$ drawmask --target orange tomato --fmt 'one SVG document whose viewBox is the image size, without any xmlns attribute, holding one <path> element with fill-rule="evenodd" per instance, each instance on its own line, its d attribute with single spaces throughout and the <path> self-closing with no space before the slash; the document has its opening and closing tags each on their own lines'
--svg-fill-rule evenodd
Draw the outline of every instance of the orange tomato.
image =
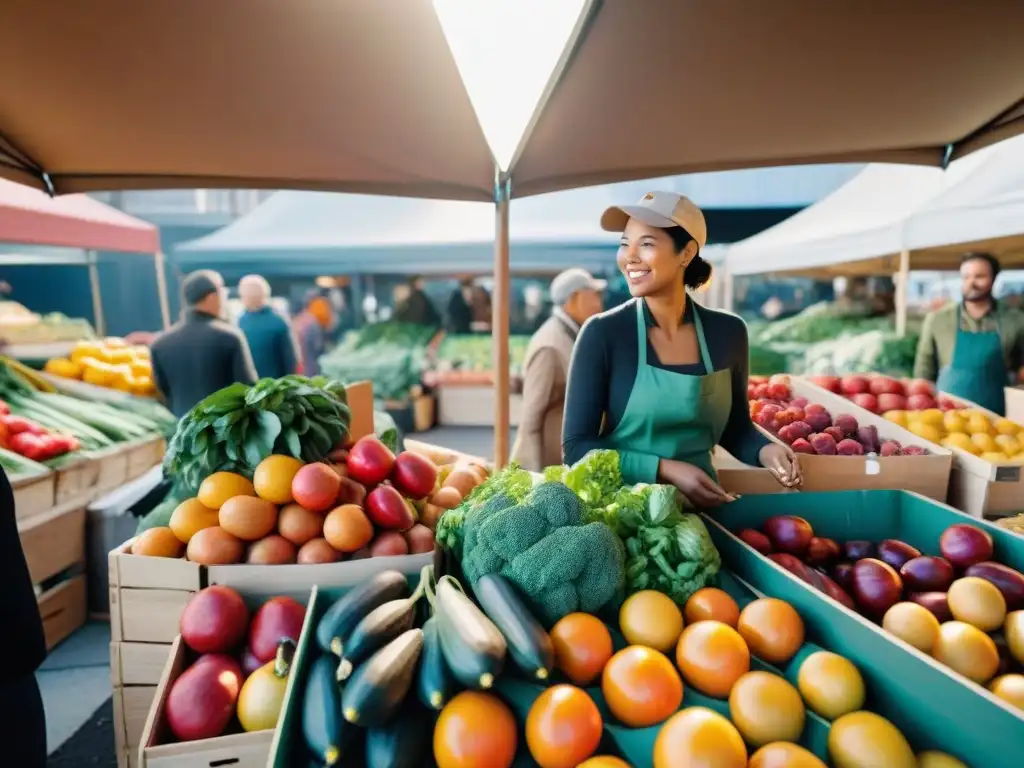
<svg viewBox="0 0 1024 768">
<path fill-rule="evenodd" d="M 740 613 L 737 628 L 753 655 L 771 663 L 778 664 L 788 662 L 796 653 L 803 644 L 805 632 L 803 621 L 792 606 L 781 600 L 773 598 L 760 598 L 748 604 Z"/>
<path fill-rule="evenodd" d="M 750 758 L 748 768 L 827 768 L 826 764 L 809 751 L 795 744 L 783 742 L 776 742 L 760 747 Z"/>
<path fill-rule="evenodd" d="M 575 768 L 595 751 L 599 745 L 603 730 L 603 723 L 597 706 L 586 692 L 572 685 L 557 685 L 546 690 L 535 700 L 528 713 L 526 724 L 526 738 L 530 753 L 541 768 Z"/>
<path fill-rule="evenodd" d="M 612 756 L 601 755 L 593 757 L 579 764 L 578 768 L 632 768 L 629 764 L 620 758 Z"/>
<path fill-rule="evenodd" d="M 662 727 L 656 739 L 653 757 L 653 768 L 747 768 L 747 751 L 739 732 L 725 717 L 707 708 L 701 707 L 689 707 L 674 715 Z"/>
<path fill-rule="evenodd" d="M 777 741 L 794 742 L 798 740 L 803 731 L 806 718 L 805 706 L 796 688 L 780 676 L 765 671 L 755 671 L 748 673 L 737 681 L 729 696 L 730 718 L 748 743 L 758 747 Z"/>
<path fill-rule="evenodd" d="M 743 639 L 735 629 L 720 621 L 704 620 L 688 626 L 681 635 L 676 650 L 676 663 L 686 683 L 706 694 L 718 698 L 727 697 L 736 681 L 750 669 L 750 653 Z"/>
<path fill-rule="evenodd" d="M 712 620 L 718 621 L 735 628 L 737 625 L 740 611 L 736 602 L 727 592 L 716 588 L 707 587 L 699 590 L 690 597 L 685 606 L 684 613 L 686 624 L 690 625 L 699 621 Z"/>
<path fill-rule="evenodd" d="M 663 721 L 679 709 L 683 695 L 683 685 L 678 673 L 666 657 L 657 651 L 643 646 L 630 646 L 615 654 L 606 665 L 602 677 L 602 692 L 613 715 L 622 723 L 631 727 L 648 727 Z"/>
<path fill-rule="evenodd" d="M 555 624 L 550 634 L 555 653 L 556 668 L 565 674 L 575 685 L 585 686 L 590 684 L 600 676 L 613 651 L 612 639 L 609 631 L 603 622 L 594 616 L 584 613 L 570 613 Z"/>
<path fill-rule="evenodd" d="M 514 760 L 517 747 L 517 728 L 514 716 L 507 706 L 494 695 L 473 691 L 465 691 L 455 696 L 442 710 L 435 725 L 433 737 L 433 749 L 438 768 L 510 768 Z"/>
</svg>

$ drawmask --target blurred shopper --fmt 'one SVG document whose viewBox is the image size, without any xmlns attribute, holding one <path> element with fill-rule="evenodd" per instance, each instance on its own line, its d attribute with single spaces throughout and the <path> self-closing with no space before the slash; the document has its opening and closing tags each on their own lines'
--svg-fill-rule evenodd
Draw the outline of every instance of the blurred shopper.
<svg viewBox="0 0 1024 768">
<path fill-rule="evenodd" d="M 307 376 L 315 376 L 320 374 L 319 358 L 326 352 L 328 333 L 334 322 L 334 312 L 328 299 L 315 289 L 306 294 L 304 307 L 294 320 L 293 325 L 299 345 L 303 373 Z"/>
<path fill-rule="evenodd" d="M 293 334 L 286 320 L 270 306 L 271 290 L 269 283 L 260 275 L 247 275 L 239 281 L 238 292 L 245 309 L 239 321 L 239 326 L 246 338 L 258 376 L 276 378 L 295 373 L 297 369 L 298 352 Z"/>
<path fill-rule="evenodd" d="M 44 630 L 30 574 L 17 527 L 14 493 L 6 474 L 0 467 L 0 584 L 0 615 L 3 621 L 3 629 L 0 633 L 0 652 L 5 660 L 0 672 L 0 737 L 3 741 L 4 765 L 21 768 L 44 768 L 47 763 L 47 740 L 44 708 L 35 673 L 46 657 Z"/>
<path fill-rule="evenodd" d="M 452 334 L 470 334 L 473 316 L 470 304 L 473 291 L 473 280 L 465 279 L 460 282 L 459 287 L 452 293 L 447 307 L 446 330 Z"/>
<path fill-rule="evenodd" d="M 1005 386 L 1019 381 L 1024 364 L 1024 314 L 993 298 L 993 287 L 1000 270 L 1000 263 L 992 254 L 972 251 L 962 258 L 960 270 L 962 301 L 931 312 L 926 318 L 919 341 L 914 371 L 915 377 L 935 381 L 941 391 L 973 402 L 1001 415 L 1005 414 Z"/>
<path fill-rule="evenodd" d="M 606 287 L 606 281 L 596 279 L 583 269 L 575 268 L 562 272 L 551 282 L 550 293 L 554 307 L 552 314 L 531 338 L 524 361 L 522 414 L 511 458 L 525 468 L 534 471 L 562 463 L 562 421 L 568 370 L 575 340 L 583 323 L 604 308 L 602 294 Z"/>
<path fill-rule="evenodd" d="M 409 293 L 396 308 L 395 320 L 402 322 L 437 328 L 441 327 L 442 319 L 438 311 L 424 290 L 424 283 L 421 277 L 413 277 L 408 284 Z"/>
<path fill-rule="evenodd" d="M 474 285 L 470 302 L 472 313 L 472 331 L 479 333 L 490 333 L 492 326 L 492 303 L 491 294 L 481 285 Z"/>
<path fill-rule="evenodd" d="M 224 282 L 220 274 L 210 270 L 200 270 L 186 276 L 182 284 L 183 318 L 155 340 L 150 350 L 156 386 L 165 398 L 171 411 L 180 418 L 209 394 L 235 383 L 254 384 L 257 378 L 247 342 L 241 331 L 222 319 L 226 301 Z"/>
</svg>

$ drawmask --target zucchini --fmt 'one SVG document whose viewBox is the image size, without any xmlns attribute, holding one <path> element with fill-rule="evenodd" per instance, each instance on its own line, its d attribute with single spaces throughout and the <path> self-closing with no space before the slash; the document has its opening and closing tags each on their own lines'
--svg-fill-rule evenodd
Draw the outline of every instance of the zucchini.
<svg viewBox="0 0 1024 768">
<path fill-rule="evenodd" d="M 408 584 L 405 576 L 397 571 L 389 570 L 377 574 L 372 578 L 355 587 L 340 598 L 328 609 L 317 626 L 316 635 L 318 644 L 323 651 L 341 657 L 343 653 L 343 645 L 349 635 L 359 622 L 373 610 L 386 602 L 404 597 L 408 594 Z"/>
<path fill-rule="evenodd" d="M 345 732 L 352 730 L 341 715 L 340 690 L 335 679 L 335 667 L 333 659 L 328 655 L 321 655 L 314 661 L 307 679 L 302 708 L 302 729 L 307 747 L 315 756 L 320 766 L 335 766 L 343 755 Z"/>
<path fill-rule="evenodd" d="M 404 706 L 394 718 L 382 727 L 369 729 L 366 736 L 365 764 L 366 768 L 420 768 L 431 763 L 434 718 L 420 708 L 414 699 L 406 699 Z"/>
<path fill-rule="evenodd" d="M 379 727 L 388 721 L 401 707 L 412 684 L 417 662 L 422 649 L 423 634 L 421 629 L 409 629 L 391 641 L 355 670 L 348 679 L 342 692 L 341 700 L 343 717 L 347 722 L 368 727 Z"/>
<path fill-rule="evenodd" d="M 479 578 L 474 585 L 474 594 L 484 612 L 495 624 L 505 638 L 512 661 L 526 674 L 540 681 L 547 680 L 554 665 L 554 649 L 550 637 L 531 613 L 512 584 L 498 574 L 492 573 Z"/>
<path fill-rule="evenodd" d="M 503 669 L 507 648 L 505 639 L 491 620 L 466 596 L 457 580 L 447 575 L 438 580 L 436 589 L 435 614 L 438 620 L 438 634 L 444 658 L 455 679 L 464 685 L 477 690 L 490 688 Z"/>
<path fill-rule="evenodd" d="M 338 667 L 337 674 L 338 681 L 344 681 L 351 675 L 353 666 L 361 663 L 396 638 L 412 628 L 414 620 L 417 596 L 390 601 L 377 607 L 362 619 L 352 631 L 344 645 L 344 654 Z"/>
<path fill-rule="evenodd" d="M 445 661 L 439 639 L 438 619 L 432 616 L 423 624 L 423 649 L 417 677 L 417 694 L 421 703 L 430 710 L 440 711 L 455 691 L 456 683 Z"/>
</svg>

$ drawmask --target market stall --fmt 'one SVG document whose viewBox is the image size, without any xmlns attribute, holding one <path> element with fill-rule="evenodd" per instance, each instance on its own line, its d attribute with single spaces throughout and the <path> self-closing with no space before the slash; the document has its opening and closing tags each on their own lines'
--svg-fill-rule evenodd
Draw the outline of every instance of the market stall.
<svg viewBox="0 0 1024 768">
<path fill-rule="evenodd" d="M 46 246 L 51 250 L 0 253 L 0 264 L 15 265 L 58 263 L 63 264 L 80 264 L 89 270 L 95 326 L 101 336 L 106 334 L 98 270 L 97 251 L 109 251 L 124 253 L 152 254 L 157 276 L 158 295 L 165 329 L 170 324 L 163 255 L 160 249 L 159 232 L 156 227 L 108 206 L 85 195 L 75 195 L 53 198 L 37 189 L 0 179 L 0 242 L 22 245 Z M 30 353 L 32 357 L 49 357 L 53 355 L 34 351 Z M 6 350 L 9 355 L 18 350 Z"/>
</svg>

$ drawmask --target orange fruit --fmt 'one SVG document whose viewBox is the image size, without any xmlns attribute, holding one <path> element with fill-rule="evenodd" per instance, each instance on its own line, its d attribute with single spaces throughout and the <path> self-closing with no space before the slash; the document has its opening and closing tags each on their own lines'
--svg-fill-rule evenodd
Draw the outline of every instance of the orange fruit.
<svg viewBox="0 0 1024 768">
<path fill-rule="evenodd" d="M 703 620 L 689 626 L 681 634 L 676 651 L 676 662 L 685 682 L 705 694 L 719 698 L 726 698 L 737 680 L 750 670 L 750 654 L 746 644 L 737 631 L 725 623 L 713 620 Z"/>
<path fill-rule="evenodd" d="M 527 743 L 531 755 L 541 768 L 574 768 L 591 755 L 599 746 L 603 730 L 603 723 L 597 706 L 586 692 L 572 685 L 557 685 L 547 689 L 535 700 L 528 713 L 525 730 Z"/>
<path fill-rule="evenodd" d="M 131 554 L 141 556 L 176 558 L 181 556 L 185 546 L 169 527 L 154 527 L 145 531 L 136 538 L 132 545 Z"/>
<path fill-rule="evenodd" d="M 241 562 L 244 554 L 244 544 L 241 540 L 229 533 L 219 526 L 213 526 L 197 532 L 191 539 L 188 545 L 186 554 L 189 561 L 207 565 L 214 565 L 235 564 Z"/>
<path fill-rule="evenodd" d="M 655 742 L 653 758 L 653 768 L 747 768 L 747 751 L 739 732 L 725 717 L 705 707 L 689 707 L 672 716 L 661 728 Z"/>
<path fill-rule="evenodd" d="M 686 624 L 690 625 L 699 621 L 712 620 L 718 621 L 735 628 L 737 624 L 740 612 L 736 601 L 726 592 L 720 589 L 709 587 L 705 587 L 693 594 L 685 605 L 684 614 Z"/>
<path fill-rule="evenodd" d="M 827 768 L 826 764 L 809 751 L 795 744 L 783 742 L 776 742 L 760 747 L 750 758 L 748 768 Z"/>
<path fill-rule="evenodd" d="M 245 541 L 258 541 L 273 532 L 277 524 L 278 510 L 272 503 L 260 498 L 248 496 L 238 496 L 224 502 L 219 511 L 218 516 L 220 527 L 234 536 Z"/>
<path fill-rule="evenodd" d="M 796 742 L 804 729 L 806 717 L 804 703 L 796 689 L 782 677 L 763 671 L 754 671 L 742 676 L 735 684 L 729 696 L 729 707 L 731 719 L 746 741 L 756 747 L 777 741 Z"/>
<path fill-rule="evenodd" d="M 633 645 L 642 645 L 666 653 L 675 647 L 684 625 L 682 612 L 672 599 L 663 593 L 653 590 L 644 590 L 633 594 L 625 600 L 620 609 L 619 616 L 620 629 L 627 642 Z"/>
<path fill-rule="evenodd" d="M 182 543 L 187 544 L 195 533 L 205 528 L 218 525 L 218 511 L 205 506 L 196 497 L 184 501 L 176 507 L 169 520 L 169 526 L 176 536 Z"/>
<path fill-rule="evenodd" d="M 601 755 L 590 758 L 579 764 L 578 768 L 633 768 L 626 762 L 618 757 Z"/>
<path fill-rule="evenodd" d="M 626 648 L 613 655 L 604 668 L 601 687 L 605 699 L 613 715 L 625 725 L 637 728 L 648 727 L 661 722 L 679 709 L 683 695 L 683 685 L 678 673 L 665 656 L 651 648 L 633 645 Z"/>
<path fill-rule="evenodd" d="M 302 462 L 294 457 L 281 455 L 271 455 L 261 461 L 254 472 L 253 483 L 256 494 L 261 498 L 274 504 L 282 505 L 292 503 L 294 499 L 292 492 L 292 483 L 295 476 L 303 466 Z"/>
<path fill-rule="evenodd" d="M 773 598 L 760 598 L 750 603 L 741 611 L 737 625 L 738 630 L 753 655 L 771 663 L 778 664 L 788 662 L 796 653 L 803 644 L 805 632 L 803 621 L 792 606 L 781 600 Z"/>
<path fill-rule="evenodd" d="M 828 749 L 832 764 L 838 768 L 858 768 L 862 766 L 883 766 L 887 768 L 916 768 L 917 762 L 913 752 L 902 733 L 890 722 L 877 714 L 861 710 L 843 716 L 833 722 L 828 734 Z"/>
<path fill-rule="evenodd" d="M 236 496 L 255 496 L 254 484 L 240 474 L 229 472 L 217 472 L 204 479 L 200 486 L 197 496 L 198 500 L 206 507 L 212 509 L 219 509 L 227 500 Z"/>
<path fill-rule="evenodd" d="M 613 651 L 613 643 L 609 630 L 601 620 L 590 614 L 577 612 L 566 615 L 555 624 L 550 634 L 555 653 L 555 666 L 574 683 L 581 686 L 589 685 L 599 678 Z"/>
<path fill-rule="evenodd" d="M 936 660 L 977 683 L 985 684 L 995 675 L 999 665 L 999 652 L 991 637 L 970 624 L 958 621 L 948 621 L 941 625 L 938 637 L 933 647 L 932 655 Z"/>
<path fill-rule="evenodd" d="M 354 504 L 345 504 L 330 511 L 324 520 L 323 529 L 323 535 L 335 550 L 345 553 L 352 553 L 366 546 L 372 538 L 374 533 L 374 526 L 360 507 Z"/>
<path fill-rule="evenodd" d="M 507 706 L 494 695 L 475 691 L 465 691 L 456 695 L 442 710 L 435 725 L 433 735 L 433 751 L 438 768 L 510 768 L 515 758 L 518 737 L 515 718 Z"/>
<path fill-rule="evenodd" d="M 856 666 L 846 658 L 828 651 L 818 651 L 807 657 L 802 663 L 798 672 L 797 686 L 807 706 L 818 715 L 828 720 L 834 720 L 843 715 L 862 708 L 865 700 L 866 690 L 862 676 Z"/>
</svg>

